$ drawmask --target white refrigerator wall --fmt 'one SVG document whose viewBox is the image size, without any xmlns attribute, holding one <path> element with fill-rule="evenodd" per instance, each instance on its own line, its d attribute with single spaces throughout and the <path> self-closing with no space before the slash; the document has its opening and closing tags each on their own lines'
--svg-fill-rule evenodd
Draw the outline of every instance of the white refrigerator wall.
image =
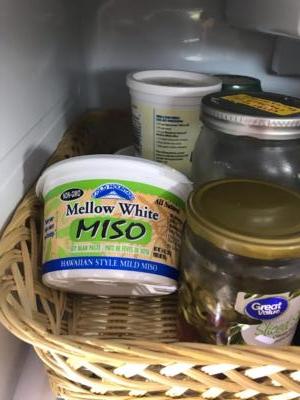
<svg viewBox="0 0 300 400">
<path fill-rule="evenodd" d="M 0 217 L 0 228 L 6 220 L 53 150 L 66 126 L 80 109 L 78 98 L 82 68 L 81 58 L 79 52 L 78 8 L 76 3 L 62 0 L 0 0 L 0 126 L 0 196 L 1 200 Z M 0 399 L 11 399 L 25 359 L 24 353 L 26 349 L 23 343 L 13 337 L 0 324 Z M 35 380 L 31 380 L 31 389 L 34 390 Z M 23 395 L 23 399 L 29 399 L 31 395 Z"/>
<path fill-rule="evenodd" d="M 83 22 L 82 20 L 84 57 L 87 70 L 87 80 L 86 85 L 87 105 L 91 107 L 104 106 L 102 107 L 127 106 L 129 101 L 128 91 L 125 84 L 125 76 L 129 71 L 148 68 L 168 68 L 213 73 L 232 73 L 256 76 L 262 80 L 264 89 L 295 95 L 300 95 L 300 80 L 292 77 L 281 77 L 271 72 L 273 68 L 273 58 L 284 67 L 285 60 L 281 50 L 277 57 L 277 41 L 276 36 L 233 28 L 225 19 L 226 9 L 226 0 L 154 0 L 150 1 L 128 0 L 110 0 L 104 1 L 90 0 L 82 5 Z M 291 59 L 295 59 L 295 53 L 291 53 Z"/>
<path fill-rule="evenodd" d="M 2 226 L 28 187 L 39 173 L 46 160 L 55 147 L 65 128 L 74 117 L 87 108 L 129 107 L 129 97 L 125 82 L 126 72 L 146 68 L 172 68 L 211 73 L 232 73 L 254 75 L 261 79 L 264 89 L 300 96 L 300 79 L 293 76 L 277 76 L 283 72 L 295 75 L 300 64 L 300 54 L 299 45 L 267 34 L 243 30 L 230 26 L 226 18 L 226 0 L 87 0 L 0 0 L 0 142 L 0 193 L 2 201 L 0 212 L 0 227 Z M 30 354 L 25 356 L 26 347 L 0 327 L 0 399 L 17 400 L 52 397 L 45 387 L 45 378 L 35 357 Z M 227 14 L 230 21 L 230 9 Z"/>
<path fill-rule="evenodd" d="M 0 158 L 0 197 L 6 200 L 1 204 L 0 221 L 1 226 L 28 186 L 37 175 L 45 161 L 54 148 L 67 123 L 78 109 L 79 84 L 82 72 L 82 59 L 79 54 L 78 8 L 76 2 L 72 1 L 72 8 L 67 0 L 0 0 L 0 54 L 1 58 L 0 71 L 0 129 L 1 135 Z"/>
</svg>

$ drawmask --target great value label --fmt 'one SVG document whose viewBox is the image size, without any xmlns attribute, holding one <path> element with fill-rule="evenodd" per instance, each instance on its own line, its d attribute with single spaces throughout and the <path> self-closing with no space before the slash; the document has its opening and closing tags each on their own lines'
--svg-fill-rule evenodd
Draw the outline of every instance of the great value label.
<svg viewBox="0 0 300 400">
<path fill-rule="evenodd" d="M 290 344 L 294 336 L 299 319 L 300 311 L 300 291 L 295 291 L 291 292 L 268 295 L 261 295 L 251 293 L 239 292 L 236 300 L 235 309 L 241 314 L 245 315 L 248 319 L 248 323 L 239 324 L 231 328 L 230 336 L 231 336 L 230 343 L 245 343 L 253 345 L 268 345 L 277 346 Z"/>
</svg>

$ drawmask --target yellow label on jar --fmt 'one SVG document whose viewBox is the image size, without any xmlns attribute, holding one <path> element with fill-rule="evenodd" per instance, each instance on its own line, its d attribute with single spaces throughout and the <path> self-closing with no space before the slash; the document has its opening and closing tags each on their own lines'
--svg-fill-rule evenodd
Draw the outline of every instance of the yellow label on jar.
<svg viewBox="0 0 300 400">
<path fill-rule="evenodd" d="M 291 106 L 278 102 L 265 99 L 244 94 L 237 94 L 224 96 L 222 98 L 226 100 L 234 103 L 246 105 L 256 109 L 271 113 L 272 114 L 276 114 L 282 116 L 286 116 L 300 113 L 300 108 L 295 107 Z"/>
<path fill-rule="evenodd" d="M 177 270 L 182 230 L 184 219 L 184 202 L 174 194 L 154 186 L 135 182 L 119 180 L 103 180 L 94 180 L 75 181 L 56 187 L 47 194 L 45 200 L 44 231 L 43 274 L 59 270 L 90 269 L 109 269 L 150 273 L 176 279 L 178 274 Z"/>
</svg>

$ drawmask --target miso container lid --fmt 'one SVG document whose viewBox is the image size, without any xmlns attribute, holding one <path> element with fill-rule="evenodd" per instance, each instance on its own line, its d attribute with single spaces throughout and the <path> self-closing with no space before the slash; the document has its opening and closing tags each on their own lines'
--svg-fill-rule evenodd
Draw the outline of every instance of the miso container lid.
<svg viewBox="0 0 300 400">
<path fill-rule="evenodd" d="M 238 136 L 248 136 L 268 140 L 282 140 L 300 138 L 300 99 L 297 98 L 269 92 L 251 92 L 247 91 L 235 92 L 223 92 L 225 91 L 205 96 L 202 101 L 202 119 L 205 124 L 215 130 L 225 133 Z"/>
<path fill-rule="evenodd" d="M 300 257 L 300 194 L 280 186 L 261 181 L 238 179 L 226 179 L 209 183 L 192 192 L 188 200 L 187 209 L 187 222 L 194 233 L 221 249 L 231 253 L 247 257 L 266 260 L 296 258 Z"/>
<path fill-rule="evenodd" d="M 223 74 L 214 75 L 223 81 L 222 82 L 222 90 L 227 91 L 260 91 L 262 90 L 261 85 L 261 83 L 259 79 L 253 77 L 241 75 Z"/>
<path fill-rule="evenodd" d="M 185 97 L 202 97 L 209 93 L 220 91 L 222 83 L 220 79 L 214 76 L 200 73 L 174 70 L 146 70 L 127 74 L 127 86 L 132 90 L 160 96 Z"/>
</svg>

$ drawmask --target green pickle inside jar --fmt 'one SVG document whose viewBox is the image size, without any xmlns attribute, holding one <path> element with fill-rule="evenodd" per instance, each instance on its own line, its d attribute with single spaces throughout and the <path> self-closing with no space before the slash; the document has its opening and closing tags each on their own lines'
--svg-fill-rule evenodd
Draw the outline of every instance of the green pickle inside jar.
<svg viewBox="0 0 300 400">
<path fill-rule="evenodd" d="M 287 345 L 291 343 L 299 320 L 300 306 L 300 195 L 280 186 L 252 180 L 221 180 L 203 186 L 191 194 L 187 207 L 187 223 L 184 236 L 181 263 L 181 278 L 179 294 L 180 316 L 197 331 L 197 340 L 204 342 L 218 344 L 248 344 L 270 346 Z"/>
</svg>

